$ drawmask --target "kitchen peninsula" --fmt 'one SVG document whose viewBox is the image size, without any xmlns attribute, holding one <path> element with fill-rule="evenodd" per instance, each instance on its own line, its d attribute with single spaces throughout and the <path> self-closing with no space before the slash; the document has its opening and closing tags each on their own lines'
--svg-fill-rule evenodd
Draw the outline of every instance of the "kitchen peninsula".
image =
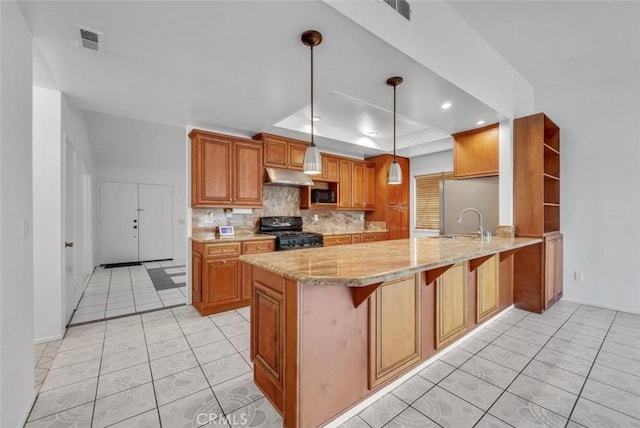
<svg viewBox="0 0 640 428">
<path fill-rule="evenodd" d="M 251 357 L 254 363 L 254 381 L 283 415 L 284 425 L 289 428 L 321 426 L 438 352 L 512 304 L 513 254 L 521 248 L 542 242 L 537 238 L 495 238 L 489 241 L 466 237 L 438 237 L 395 240 L 342 246 L 240 256 L 249 273 L 244 279 L 252 283 L 251 328 Z"/>
</svg>

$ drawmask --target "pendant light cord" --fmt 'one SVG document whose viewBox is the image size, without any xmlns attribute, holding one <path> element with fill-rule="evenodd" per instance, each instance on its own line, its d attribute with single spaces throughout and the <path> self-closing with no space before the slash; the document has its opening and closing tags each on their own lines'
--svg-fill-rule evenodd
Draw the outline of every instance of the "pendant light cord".
<svg viewBox="0 0 640 428">
<path fill-rule="evenodd" d="M 393 87 L 394 93 L 394 102 L 393 131 L 393 161 L 396 162 L 396 86 Z"/>
<path fill-rule="evenodd" d="M 311 79 L 310 91 L 311 107 L 311 146 L 315 146 L 314 141 L 314 84 L 314 72 L 313 49 L 313 45 L 310 46 L 311 53 L 310 57 L 311 61 L 311 73 L 310 71 Z"/>
</svg>

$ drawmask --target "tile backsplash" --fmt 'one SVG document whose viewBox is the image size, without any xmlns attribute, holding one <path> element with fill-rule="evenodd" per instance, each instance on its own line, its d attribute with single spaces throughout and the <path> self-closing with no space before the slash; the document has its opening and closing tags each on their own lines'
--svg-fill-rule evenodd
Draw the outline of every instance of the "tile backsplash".
<svg viewBox="0 0 640 428">
<path fill-rule="evenodd" d="M 233 225 L 237 232 L 253 232 L 257 230 L 259 217 L 268 216 L 302 216 L 304 225 L 303 230 L 328 233 L 344 232 L 349 233 L 356 233 L 366 229 L 384 229 L 386 225 L 375 222 L 367 222 L 365 226 L 364 211 L 311 210 L 303 210 L 299 209 L 300 201 L 300 188 L 264 185 L 263 190 L 263 208 L 252 210 L 252 214 L 240 214 L 234 213 L 228 218 L 222 208 L 193 208 L 192 213 L 192 231 L 209 231 L 220 225 Z M 315 214 L 319 220 L 314 222 Z M 214 222 L 207 222 L 210 218 Z"/>
</svg>

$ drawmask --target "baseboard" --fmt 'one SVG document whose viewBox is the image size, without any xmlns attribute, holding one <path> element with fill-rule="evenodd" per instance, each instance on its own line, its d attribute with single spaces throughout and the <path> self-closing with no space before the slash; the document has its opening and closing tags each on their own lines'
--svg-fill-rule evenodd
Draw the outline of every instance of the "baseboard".
<svg viewBox="0 0 640 428">
<path fill-rule="evenodd" d="M 564 301 L 572 303 L 578 303 L 576 304 L 587 305 L 607 309 L 638 315 L 640 315 L 640 311 L 636 311 L 628 309 L 629 308 L 624 308 L 617 306 L 599 304 L 595 304 L 592 302 L 585 301 L 578 299 L 569 298 L 564 295 L 560 301 Z"/>
<path fill-rule="evenodd" d="M 33 344 L 35 345 L 63 339 L 64 335 L 62 334 L 59 334 L 51 336 L 42 338 L 34 339 Z"/>
</svg>

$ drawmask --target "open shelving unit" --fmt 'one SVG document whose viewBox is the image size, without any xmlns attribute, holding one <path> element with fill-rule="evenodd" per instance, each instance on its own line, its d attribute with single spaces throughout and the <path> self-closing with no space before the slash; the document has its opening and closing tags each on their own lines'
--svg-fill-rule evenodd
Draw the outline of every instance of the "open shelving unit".
<svg viewBox="0 0 640 428">
<path fill-rule="evenodd" d="M 541 244 L 527 247 L 514 255 L 514 302 L 517 307 L 538 312 L 544 311 L 562 296 L 562 244 L 563 238 L 560 232 L 560 212 L 561 207 L 560 190 L 560 128 L 543 113 L 538 113 L 530 116 L 519 118 L 514 121 L 514 218 L 515 232 L 517 236 L 535 237 L 544 239 Z"/>
</svg>

